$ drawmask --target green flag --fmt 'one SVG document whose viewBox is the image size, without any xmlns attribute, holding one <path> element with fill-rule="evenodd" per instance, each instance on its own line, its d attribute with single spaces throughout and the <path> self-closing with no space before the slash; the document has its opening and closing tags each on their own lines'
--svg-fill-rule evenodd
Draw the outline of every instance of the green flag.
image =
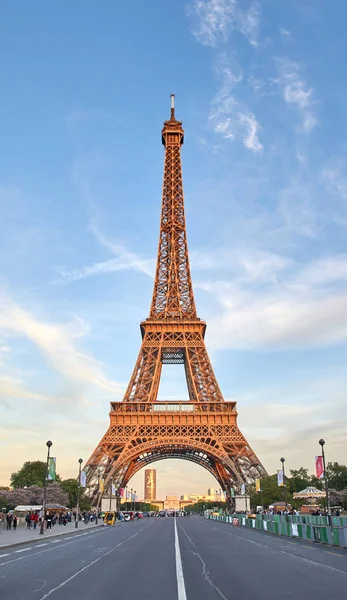
<svg viewBox="0 0 347 600">
<path fill-rule="evenodd" d="M 48 475 L 47 479 L 50 481 L 54 481 L 56 478 L 56 457 L 51 457 L 49 458 L 48 471 Z"/>
<path fill-rule="evenodd" d="M 231 498 L 234 498 L 235 497 L 235 493 L 234 488 L 230 488 L 230 494 Z"/>
</svg>

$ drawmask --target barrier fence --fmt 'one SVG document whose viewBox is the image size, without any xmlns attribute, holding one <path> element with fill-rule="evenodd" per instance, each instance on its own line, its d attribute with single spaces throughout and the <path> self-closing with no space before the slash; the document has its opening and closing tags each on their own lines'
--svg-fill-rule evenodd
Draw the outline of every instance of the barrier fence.
<svg viewBox="0 0 347 600">
<path fill-rule="evenodd" d="M 228 523 L 234 526 L 240 526 L 265 531 L 269 533 L 313 541 L 340 547 L 347 548 L 347 517 L 331 517 L 331 526 L 328 517 L 296 515 L 265 515 L 259 514 L 254 517 L 250 517 L 244 514 L 237 515 L 208 515 L 207 518 L 218 521 Z"/>
</svg>

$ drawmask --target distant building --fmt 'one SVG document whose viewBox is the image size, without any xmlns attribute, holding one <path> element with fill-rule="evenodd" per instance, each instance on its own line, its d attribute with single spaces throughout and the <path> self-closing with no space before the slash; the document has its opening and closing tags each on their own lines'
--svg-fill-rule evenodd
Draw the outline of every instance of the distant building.
<svg viewBox="0 0 347 600">
<path fill-rule="evenodd" d="M 156 499 L 156 470 L 154 469 L 146 469 L 145 471 L 144 488 L 144 498 L 146 502 L 151 502 Z"/>
<path fill-rule="evenodd" d="M 170 496 L 166 496 L 166 500 L 164 502 L 164 509 L 169 510 L 173 510 L 175 511 L 180 509 L 180 505 L 181 503 L 177 496 L 173 496 L 169 495 Z"/>
<path fill-rule="evenodd" d="M 208 487 L 207 496 L 210 497 L 214 497 L 214 490 L 211 486 L 209 489 Z"/>
<path fill-rule="evenodd" d="M 180 495 L 180 500 L 183 501 L 187 501 L 189 500 L 189 496 L 187 495 L 182 495 L 181 497 Z"/>
</svg>

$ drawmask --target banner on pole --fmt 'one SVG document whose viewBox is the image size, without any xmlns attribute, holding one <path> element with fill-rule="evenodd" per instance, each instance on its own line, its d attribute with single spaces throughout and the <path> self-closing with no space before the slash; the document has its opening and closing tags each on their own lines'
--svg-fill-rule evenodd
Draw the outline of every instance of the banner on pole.
<svg viewBox="0 0 347 600">
<path fill-rule="evenodd" d="M 112 484 L 111 487 L 111 492 L 112 496 L 115 496 L 116 494 L 116 489 L 115 484 Z"/>
<path fill-rule="evenodd" d="M 284 485 L 283 470 L 278 470 L 277 473 L 278 486 L 283 487 Z"/>
<path fill-rule="evenodd" d="M 119 492 L 120 496 L 120 497 L 124 497 L 124 488 L 120 488 Z"/>
<path fill-rule="evenodd" d="M 323 456 L 316 456 L 315 459 L 316 473 L 316 477 L 320 479 L 325 477 L 324 471 Z"/>
<path fill-rule="evenodd" d="M 256 492 L 260 492 L 261 490 L 261 480 L 262 479 L 258 478 L 256 480 Z"/>
<path fill-rule="evenodd" d="M 234 498 L 235 497 L 235 493 L 234 488 L 230 488 L 230 494 L 231 498 Z"/>
<path fill-rule="evenodd" d="M 99 486 L 99 492 L 102 493 L 104 492 L 104 479 L 100 479 Z"/>
<path fill-rule="evenodd" d="M 245 495 L 245 485 L 244 482 L 241 486 L 241 495 Z"/>
<path fill-rule="evenodd" d="M 80 483 L 81 487 L 86 488 L 87 485 L 86 472 L 82 470 L 81 472 L 80 479 Z"/>
<path fill-rule="evenodd" d="M 54 481 L 56 478 L 56 457 L 51 457 L 49 458 L 48 469 L 48 474 L 47 479 L 50 481 Z"/>
</svg>

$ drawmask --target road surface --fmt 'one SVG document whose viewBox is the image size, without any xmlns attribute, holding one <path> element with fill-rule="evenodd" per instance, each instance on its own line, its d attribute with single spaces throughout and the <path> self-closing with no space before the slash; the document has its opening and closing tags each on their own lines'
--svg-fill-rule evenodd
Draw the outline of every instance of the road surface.
<svg viewBox="0 0 347 600">
<path fill-rule="evenodd" d="M 347 600 L 347 551 L 245 529 L 196 517 L 167 518 L 150 518 L 113 527 L 100 528 L 53 540 L 45 538 L 36 543 L 6 549 L 0 553 L 0 600 L 75 600 L 79 598 L 86 600 L 117 598 L 124 600 L 233 600 L 238 597 L 247 600 L 276 600 L 280 598 L 298 600 L 322 599 Z"/>
</svg>

